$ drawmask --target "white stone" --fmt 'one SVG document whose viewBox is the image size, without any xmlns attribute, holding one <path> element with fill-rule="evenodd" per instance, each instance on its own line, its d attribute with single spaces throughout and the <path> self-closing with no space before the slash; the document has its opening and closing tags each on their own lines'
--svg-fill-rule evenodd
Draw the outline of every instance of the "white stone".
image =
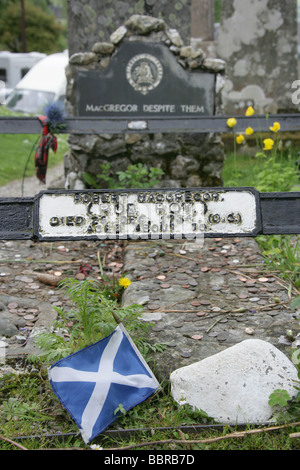
<svg viewBox="0 0 300 470">
<path fill-rule="evenodd" d="M 122 25 L 115 31 L 111 34 L 110 38 L 110 42 L 114 44 L 118 44 L 125 36 L 127 33 L 127 29 L 126 27 Z"/>
<path fill-rule="evenodd" d="M 160 312 L 146 312 L 141 316 L 141 320 L 145 321 L 146 322 L 155 322 L 161 320 L 165 315 L 164 313 Z"/>
<path fill-rule="evenodd" d="M 166 32 L 166 33 L 168 37 L 172 42 L 175 46 L 180 47 L 183 45 L 183 42 L 178 31 L 175 29 L 168 29 Z"/>
<path fill-rule="evenodd" d="M 295 383 L 298 379 L 296 367 L 282 352 L 268 342 L 256 339 L 249 339 L 196 363 L 177 369 L 170 375 L 171 387 L 171 392 L 175 400 L 182 405 L 186 403 L 197 409 L 205 411 L 211 417 L 220 423 L 239 424 L 248 423 L 257 424 L 271 421 L 273 409 L 268 404 L 270 394 L 277 389 L 285 389 L 292 397 L 296 395 Z"/>
</svg>

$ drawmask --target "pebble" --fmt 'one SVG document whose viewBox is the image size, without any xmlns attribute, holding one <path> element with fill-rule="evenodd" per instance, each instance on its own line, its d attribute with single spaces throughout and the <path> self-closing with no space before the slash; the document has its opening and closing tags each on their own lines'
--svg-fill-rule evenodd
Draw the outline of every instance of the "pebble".
<svg viewBox="0 0 300 470">
<path fill-rule="evenodd" d="M 218 335 L 217 338 L 217 340 L 222 342 L 226 341 L 226 337 L 221 335 Z"/>
<path fill-rule="evenodd" d="M 31 321 L 35 319 L 35 316 L 31 314 L 26 314 L 28 315 L 24 315 L 24 319 L 27 320 Z"/>
<path fill-rule="evenodd" d="M 10 303 L 8 305 L 9 310 L 10 309 L 17 309 L 18 308 L 18 304 L 14 302 Z"/>
<path fill-rule="evenodd" d="M 183 350 L 185 351 L 182 351 L 181 356 L 185 358 L 189 358 L 191 355 L 191 351 L 187 350 Z"/>
<path fill-rule="evenodd" d="M 252 328 L 246 328 L 245 331 L 246 334 L 250 335 L 254 335 L 254 329 Z"/>
</svg>

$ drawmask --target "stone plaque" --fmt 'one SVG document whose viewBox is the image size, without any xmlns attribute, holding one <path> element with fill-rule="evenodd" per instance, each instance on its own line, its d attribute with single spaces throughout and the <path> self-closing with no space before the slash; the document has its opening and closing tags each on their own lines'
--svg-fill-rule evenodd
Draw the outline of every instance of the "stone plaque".
<svg viewBox="0 0 300 470">
<path fill-rule="evenodd" d="M 181 116 L 196 117 L 214 114 L 215 74 L 206 72 L 188 72 L 182 68 L 168 48 L 162 44 L 137 42 L 127 42 L 122 44 L 116 55 L 112 57 L 110 65 L 103 71 L 77 71 L 77 86 L 78 94 L 77 111 L 79 116 L 110 117 L 115 116 L 128 118 L 141 116 L 145 118 L 158 116 L 175 117 Z"/>
<path fill-rule="evenodd" d="M 36 235 L 41 240 L 80 239 L 88 238 L 93 239 L 192 239 L 208 236 L 228 235 L 254 236 L 258 234 L 261 229 L 259 210 L 258 194 L 253 188 L 234 189 L 204 188 L 206 189 L 140 190 L 118 190 L 52 191 L 41 192 L 38 198 L 38 211 Z"/>
</svg>

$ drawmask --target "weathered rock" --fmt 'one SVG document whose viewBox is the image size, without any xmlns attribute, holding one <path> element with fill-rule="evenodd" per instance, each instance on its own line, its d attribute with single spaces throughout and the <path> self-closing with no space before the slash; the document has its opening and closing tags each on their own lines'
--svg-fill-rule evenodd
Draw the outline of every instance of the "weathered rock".
<svg viewBox="0 0 300 470">
<path fill-rule="evenodd" d="M 273 410 L 268 403 L 270 394 L 277 389 L 284 389 L 292 396 L 296 395 L 295 382 L 297 378 L 297 369 L 289 359 L 280 351 L 268 342 L 255 339 L 250 339 L 237 344 L 219 353 L 191 365 L 175 370 L 170 377 L 172 394 L 175 400 L 181 404 L 187 403 L 194 408 L 201 409 L 218 422 L 234 424 L 250 423 L 257 424 L 269 421 L 272 417 Z"/>
<path fill-rule="evenodd" d="M 57 276 L 49 274 L 43 273 L 38 273 L 37 275 L 37 279 L 41 282 L 48 285 L 57 286 L 60 280 Z"/>
<path fill-rule="evenodd" d="M 19 331 L 16 325 L 17 321 L 17 320 L 14 316 L 10 314 L 6 306 L 3 302 L 0 301 L 0 338 L 1 336 L 9 338 L 17 334 L 18 334 Z"/>
<path fill-rule="evenodd" d="M 191 46 L 183 46 L 180 50 L 180 56 L 184 58 L 194 59 L 196 58 L 203 57 L 204 54 L 202 50 L 200 49 L 195 49 Z"/>
<path fill-rule="evenodd" d="M 76 53 L 71 56 L 69 60 L 70 64 L 75 65 L 88 65 L 95 61 L 96 57 L 95 53 L 93 52 L 86 52 L 84 53 Z"/>
<path fill-rule="evenodd" d="M 13 324 L 9 317 L 1 315 L 0 322 L 0 335 L 9 338 L 17 334 L 18 334 L 19 331 L 15 324 Z"/>
<path fill-rule="evenodd" d="M 152 31 L 160 31 L 165 29 L 165 22 L 161 19 L 145 15 L 133 15 L 125 22 L 125 26 L 129 29 L 137 33 L 142 35 L 147 34 Z"/>
<path fill-rule="evenodd" d="M 102 55 L 110 54 L 112 53 L 115 47 L 113 43 L 107 42 L 99 42 L 95 43 L 92 49 L 92 52 L 99 54 L 104 54 Z"/>
<path fill-rule="evenodd" d="M 226 67 L 226 64 L 224 60 L 215 58 L 212 58 L 206 57 L 203 62 L 203 66 L 215 72 L 224 72 Z"/>
<path fill-rule="evenodd" d="M 198 161 L 195 158 L 187 156 L 178 155 L 174 160 L 171 169 L 171 177 L 175 179 L 181 179 L 182 174 L 185 174 L 186 177 L 197 173 L 199 169 L 200 165 Z"/>
<path fill-rule="evenodd" d="M 174 46 L 179 47 L 183 46 L 183 42 L 181 37 L 179 33 L 176 29 L 167 29 L 166 34 L 167 36 Z"/>
<path fill-rule="evenodd" d="M 127 32 L 127 28 L 123 25 L 111 34 L 110 39 L 111 43 L 116 44 L 117 44 L 126 36 Z"/>
</svg>

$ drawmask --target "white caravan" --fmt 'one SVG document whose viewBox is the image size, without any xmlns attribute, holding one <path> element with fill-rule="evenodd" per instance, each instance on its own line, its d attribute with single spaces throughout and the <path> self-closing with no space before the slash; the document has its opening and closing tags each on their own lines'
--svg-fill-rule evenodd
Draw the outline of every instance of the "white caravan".
<svg viewBox="0 0 300 470">
<path fill-rule="evenodd" d="M 57 101 L 64 101 L 66 92 L 66 80 L 65 69 L 68 63 L 68 51 L 60 53 L 52 54 L 39 61 L 25 76 L 16 86 L 4 104 L 9 110 L 32 114 L 42 114 L 45 108 L 50 102 Z"/>
</svg>

